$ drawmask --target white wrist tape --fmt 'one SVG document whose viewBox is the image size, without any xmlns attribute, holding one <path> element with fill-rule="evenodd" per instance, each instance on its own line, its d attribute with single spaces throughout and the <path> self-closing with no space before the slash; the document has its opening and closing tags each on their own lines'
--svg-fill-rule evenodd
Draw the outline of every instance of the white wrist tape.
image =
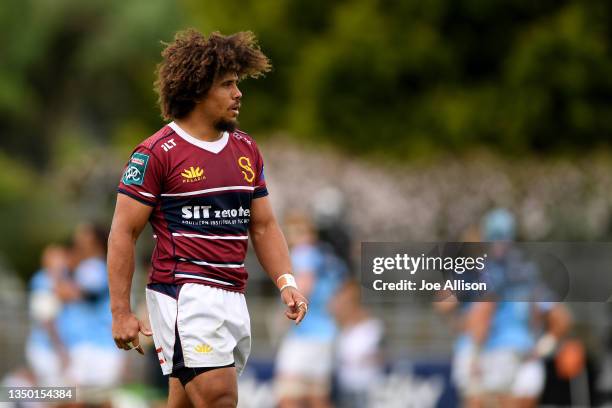
<svg viewBox="0 0 612 408">
<path fill-rule="evenodd" d="M 292 274 L 286 273 L 277 278 L 276 283 L 276 284 L 280 291 L 287 287 L 292 287 L 296 289 L 297 289 L 297 285 L 294 277 Z"/>
</svg>

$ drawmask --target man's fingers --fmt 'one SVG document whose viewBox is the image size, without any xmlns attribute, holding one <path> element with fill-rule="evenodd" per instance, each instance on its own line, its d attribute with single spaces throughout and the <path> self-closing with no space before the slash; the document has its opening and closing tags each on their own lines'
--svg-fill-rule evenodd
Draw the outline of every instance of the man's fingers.
<svg viewBox="0 0 612 408">
<path fill-rule="evenodd" d="M 306 312 L 304 309 L 300 309 L 296 312 L 288 311 L 285 313 L 288 318 L 296 321 L 296 324 L 299 324 L 304 318 L 306 314 Z"/>
<path fill-rule="evenodd" d="M 303 301 L 299 301 L 297 304 L 298 311 L 298 315 L 296 319 L 296 325 L 300 323 L 304 318 L 307 312 L 308 307 L 307 303 Z"/>
<path fill-rule="evenodd" d="M 139 332 L 146 336 L 152 336 L 152 331 L 144 322 L 140 321 L 139 324 Z"/>
<path fill-rule="evenodd" d="M 306 314 L 306 309 L 302 308 L 300 308 L 295 323 L 297 325 L 302 321 Z"/>
<path fill-rule="evenodd" d="M 127 350 L 131 349 L 130 348 L 125 340 L 118 339 L 114 339 L 116 346 L 120 349 Z"/>
<path fill-rule="evenodd" d="M 296 290 L 293 288 L 287 287 L 280 293 L 284 303 L 287 305 L 287 310 L 285 313 L 286 317 L 292 320 L 295 320 L 298 325 L 304 318 L 307 312 L 308 307 L 306 299 Z"/>
<path fill-rule="evenodd" d="M 143 355 L 144 355 L 144 350 L 140 344 L 139 345 L 139 341 L 138 337 L 135 338 L 129 341 L 117 339 L 114 339 L 116 346 L 119 348 L 127 351 L 134 350 Z"/>
<path fill-rule="evenodd" d="M 142 347 L 139 343 L 139 332 L 146 336 L 152 336 L 152 331 L 147 323 L 140 321 L 134 314 L 130 313 L 130 314 L 117 317 L 118 318 L 113 317 L 113 338 L 117 347 L 127 351 L 136 349 L 140 354 L 144 354 L 144 351 Z"/>
<path fill-rule="evenodd" d="M 134 340 L 127 343 L 128 349 L 126 350 L 136 350 L 139 354 L 144 355 L 144 351 L 142 346 L 139 344 L 139 340 L 137 336 Z"/>
<path fill-rule="evenodd" d="M 306 301 L 298 301 L 296 306 L 288 308 L 285 314 L 290 319 L 296 321 L 296 324 L 299 324 L 304 318 L 307 312 L 308 307 Z"/>
<path fill-rule="evenodd" d="M 295 320 L 298 316 L 298 312 L 293 312 L 289 310 L 288 309 L 285 313 L 286 317 L 287 317 L 292 320 Z"/>
</svg>

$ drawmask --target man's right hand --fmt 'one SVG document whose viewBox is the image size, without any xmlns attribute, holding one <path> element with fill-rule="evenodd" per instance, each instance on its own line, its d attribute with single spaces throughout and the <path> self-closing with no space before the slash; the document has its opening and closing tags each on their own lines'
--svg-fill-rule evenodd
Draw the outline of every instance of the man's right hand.
<svg viewBox="0 0 612 408">
<path fill-rule="evenodd" d="M 308 308 L 308 302 L 304 296 L 294 287 L 285 287 L 281 292 L 281 298 L 283 302 L 287 305 L 287 309 L 285 312 L 286 317 L 292 320 L 295 320 L 295 324 L 297 325 L 303 320 L 306 315 Z"/>
<path fill-rule="evenodd" d="M 152 331 L 131 312 L 114 314 L 113 313 L 112 326 L 112 333 L 114 341 L 118 348 L 126 350 L 136 349 L 140 354 L 144 355 L 144 351 L 139 343 L 139 333 L 148 336 L 152 336 Z"/>
</svg>

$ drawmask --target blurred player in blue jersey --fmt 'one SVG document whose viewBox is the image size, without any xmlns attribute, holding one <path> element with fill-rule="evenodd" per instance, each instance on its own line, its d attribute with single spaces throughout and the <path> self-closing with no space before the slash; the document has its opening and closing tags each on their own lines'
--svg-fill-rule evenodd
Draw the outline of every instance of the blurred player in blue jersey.
<svg viewBox="0 0 612 408">
<path fill-rule="evenodd" d="M 302 213 L 294 213 L 286 217 L 285 224 L 289 244 L 291 248 L 291 258 L 293 270 L 300 288 L 309 299 L 309 317 L 299 326 L 292 328 L 281 343 L 276 362 L 276 387 L 280 408 L 296 407 L 330 407 L 329 393 L 330 389 L 333 358 L 333 343 L 337 329 L 333 318 L 328 310 L 328 305 L 346 273 L 346 268 L 343 262 L 319 241 L 314 226 L 309 217 Z"/>
<path fill-rule="evenodd" d="M 124 355 L 116 348 L 111 336 L 111 315 L 109 309 L 109 293 L 105 258 L 106 252 L 107 229 L 99 225 L 91 224 L 83 224 L 77 227 L 74 236 L 73 260 L 74 266 L 71 279 L 59 282 L 56 289 L 64 301 L 64 307 L 57 319 L 58 329 L 62 340 L 69 350 L 70 362 L 67 372 L 67 377 L 70 383 L 90 389 L 110 391 L 111 388 L 119 384 L 124 362 Z"/>
<path fill-rule="evenodd" d="M 469 305 L 465 323 L 466 331 L 457 344 L 460 352 L 454 362 L 454 379 L 466 399 L 467 405 L 477 407 L 492 403 L 497 406 L 518 407 L 534 407 L 543 388 L 545 379 L 541 358 L 551 352 L 559 338 L 564 335 L 568 325 L 563 322 L 568 317 L 563 306 L 536 298 L 536 291 L 539 283 L 535 266 L 523 259 L 519 251 L 513 249 L 511 243 L 515 236 L 515 219 L 508 211 L 500 209 L 487 214 L 483 223 L 484 239 L 492 243 L 493 254 L 487 261 L 487 274 L 495 286 L 493 297 Z M 548 321 L 546 334 L 537 342 L 533 324 L 534 315 L 544 315 Z"/>
<path fill-rule="evenodd" d="M 26 342 L 26 358 L 36 378 L 38 386 L 60 386 L 65 385 L 65 371 L 69 364 L 69 359 L 67 347 L 61 340 L 57 329 L 56 320 L 62 309 L 62 302 L 55 292 L 55 288 L 58 282 L 68 278 L 68 255 L 66 249 L 58 245 L 49 245 L 44 250 L 42 256 L 41 269 L 35 273 L 30 282 L 30 315 L 32 322 L 31 332 Z"/>
</svg>

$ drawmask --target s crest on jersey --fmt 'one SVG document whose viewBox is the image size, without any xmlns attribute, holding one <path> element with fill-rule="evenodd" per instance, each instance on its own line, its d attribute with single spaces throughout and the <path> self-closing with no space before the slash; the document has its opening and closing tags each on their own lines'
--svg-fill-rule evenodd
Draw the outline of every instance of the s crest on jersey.
<svg viewBox="0 0 612 408">
<path fill-rule="evenodd" d="M 238 160 L 238 162 L 239 166 L 243 169 L 242 172 L 244 178 L 248 183 L 252 183 L 255 177 L 255 174 L 253 170 L 251 165 L 250 158 L 249 158 L 245 156 L 241 156 Z"/>
<path fill-rule="evenodd" d="M 134 153 L 130 159 L 127 167 L 123 175 L 122 180 L 124 184 L 129 185 L 143 185 L 144 179 L 149 159 L 149 155 L 141 153 Z"/>
</svg>

